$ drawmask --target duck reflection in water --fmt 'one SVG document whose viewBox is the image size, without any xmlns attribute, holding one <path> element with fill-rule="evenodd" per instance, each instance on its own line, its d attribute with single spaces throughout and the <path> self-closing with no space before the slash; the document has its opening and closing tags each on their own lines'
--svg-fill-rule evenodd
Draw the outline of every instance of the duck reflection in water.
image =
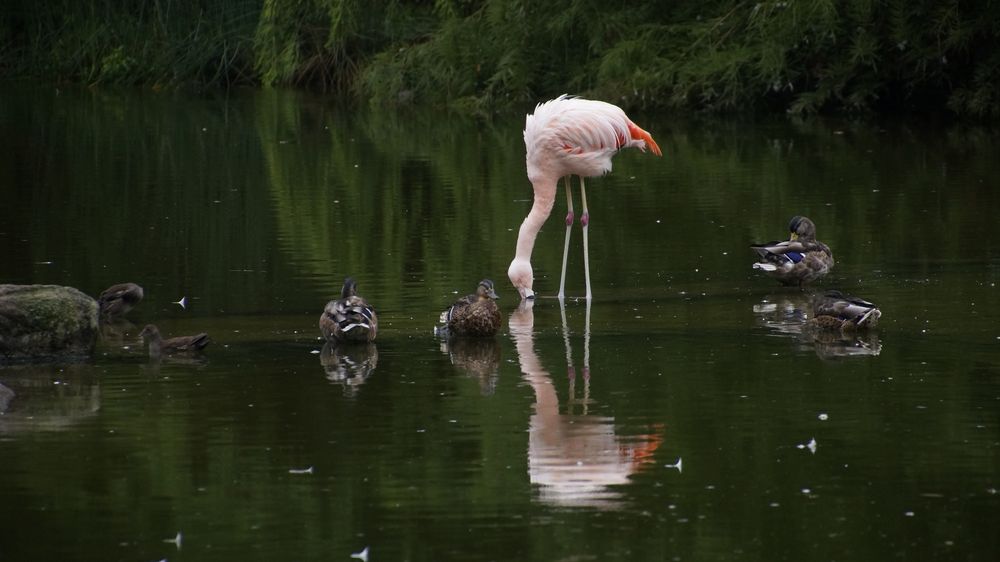
<svg viewBox="0 0 1000 562">
<path fill-rule="evenodd" d="M 812 316 L 806 324 L 805 333 L 811 336 L 816 347 L 816 354 L 823 358 L 852 356 L 879 355 L 881 348 L 877 333 L 873 332 L 881 317 L 881 311 L 874 303 L 833 290 L 813 295 L 811 301 Z"/>
<path fill-rule="evenodd" d="M 621 492 L 615 486 L 627 484 L 630 476 L 653 461 L 653 455 L 662 441 L 662 428 L 654 433 L 627 438 L 616 435 L 613 417 L 594 415 L 587 413 L 593 403 L 589 393 L 590 372 L 589 368 L 590 304 L 588 300 L 584 336 L 583 385 L 582 398 L 576 398 L 576 377 L 564 307 L 562 308 L 563 332 L 567 355 L 570 397 L 566 414 L 561 412 L 557 388 L 534 349 L 534 299 L 524 299 L 509 318 L 509 330 L 517 351 L 523 378 L 533 389 L 535 396 L 535 410 L 529 421 L 528 468 L 531 484 L 538 486 L 539 498 L 544 502 L 558 505 L 615 508 L 622 504 Z"/>
<path fill-rule="evenodd" d="M 478 380 L 481 394 L 487 396 L 494 394 L 499 374 L 499 367 L 501 354 L 499 342 L 494 338 L 459 338 L 451 338 L 441 342 L 441 351 L 448 356 L 452 364 L 474 379 Z"/>
<path fill-rule="evenodd" d="M 328 379 L 333 383 L 343 385 L 344 393 L 351 396 L 356 395 L 360 387 L 371 375 L 376 368 L 378 360 L 378 352 L 375 343 L 344 343 L 334 344 L 327 342 L 322 349 L 320 355 L 320 362 Z"/>
<path fill-rule="evenodd" d="M 123 348 L 132 346 L 138 331 L 135 325 L 127 319 L 121 317 L 110 319 L 106 319 L 99 317 L 99 330 L 100 342 L 104 347 L 111 348 Z"/>
<path fill-rule="evenodd" d="M 878 333 L 867 328 L 874 327 L 875 322 L 859 329 L 842 320 L 833 323 L 828 310 L 836 305 L 831 295 L 843 295 L 835 290 L 823 294 L 811 295 L 805 293 L 770 296 L 752 307 L 760 325 L 781 336 L 786 336 L 799 342 L 801 349 L 812 349 L 821 359 L 832 359 L 861 356 L 877 356 L 882 351 Z M 861 300 L 875 311 L 866 318 L 877 320 L 881 313 L 870 303 Z"/>
</svg>

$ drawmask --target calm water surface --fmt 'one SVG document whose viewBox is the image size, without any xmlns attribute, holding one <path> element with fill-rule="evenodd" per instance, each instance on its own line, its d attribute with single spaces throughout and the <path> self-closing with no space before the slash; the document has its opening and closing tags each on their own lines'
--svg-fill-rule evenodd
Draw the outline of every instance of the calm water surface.
<svg viewBox="0 0 1000 562">
<path fill-rule="evenodd" d="M 535 250 L 537 303 L 521 308 L 505 274 L 532 193 L 524 172 L 521 116 L 484 122 L 431 113 L 384 114 L 339 109 L 325 99 L 282 92 L 238 93 L 227 97 L 64 90 L 7 86 L 0 88 L 0 283 L 65 283 L 92 294 L 125 280 L 142 284 L 147 296 L 123 324 L 107 327 L 94 360 L 83 364 L 0 367 L 0 560 L 345 560 L 368 546 L 371 562 L 407 560 L 996 560 L 1000 552 L 1000 252 L 995 233 L 1000 207 L 999 137 L 979 128 L 818 121 L 705 121 L 636 114 L 665 151 L 662 159 L 634 151 L 618 155 L 613 175 L 589 181 L 594 302 L 556 300 L 563 231 L 561 196 Z M 748 243 L 784 238 L 789 217 L 811 216 L 838 263 L 820 288 L 840 288 L 879 303 L 884 315 L 879 330 L 856 341 L 815 341 L 800 334 L 808 295 L 754 275 Z M 317 316 L 349 273 L 379 310 L 382 331 L 372 347 L 330 350 L 318 339 Z M 497 281 L 506 323 L 496 340 L 443 343 L 431 334 L 439 311 L 486 276 Z M 215 341 L 202 360 L 149 362 L 137 341 L 138 330 L 152 321 L 168 336 L 208 331 Z M 568 291 L 584 293 L 579 230 L 574 232 Z"/>
</svg>

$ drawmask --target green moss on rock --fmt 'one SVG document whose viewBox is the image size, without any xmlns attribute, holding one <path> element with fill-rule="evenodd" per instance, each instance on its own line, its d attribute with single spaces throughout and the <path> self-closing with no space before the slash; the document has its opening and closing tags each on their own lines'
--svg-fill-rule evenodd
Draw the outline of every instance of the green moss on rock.
<svg viewBox="0 0 1000 562">
<path fill-rule="evenodd" d="M 0 285 L 0 362 L 39 359 L 71 359 L 89 356 L 94 347 L 98 331 L 98 305 L 94 299 L 74 288 L 54 285 Z"/>
</svg>

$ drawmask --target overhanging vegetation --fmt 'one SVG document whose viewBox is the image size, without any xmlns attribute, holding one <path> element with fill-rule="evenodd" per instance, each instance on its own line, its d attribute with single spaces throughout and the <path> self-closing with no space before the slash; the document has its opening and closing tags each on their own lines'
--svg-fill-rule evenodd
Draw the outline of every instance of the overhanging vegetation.
<svg viewBox="0 0 1000 562">
<path fill-rule="evenodd" d="M 10 0 L 0 10 L 0 71 L 5 75 L 94 84 L 142 85 L 156 88 L 188 85 L 223 86 L 239 83 L 309 87 L 381 105 L 427 104 L 487 113 L 567 92 L 590 94 L 625 106 L 719 111 L 776 110 L 795 113 L 921 110 L 948 111 L 971 118 L 994 118 L 1000 115 L 1000 5 L 993 1 L 931 0 L 784 0 L 780 1 L 672 0 L 609 3 L 605 0 L 440 0 L 420 2 L 401 0 L 227 0 L 220 2 L 93 0 L 89 2 Z"/>
</svg>

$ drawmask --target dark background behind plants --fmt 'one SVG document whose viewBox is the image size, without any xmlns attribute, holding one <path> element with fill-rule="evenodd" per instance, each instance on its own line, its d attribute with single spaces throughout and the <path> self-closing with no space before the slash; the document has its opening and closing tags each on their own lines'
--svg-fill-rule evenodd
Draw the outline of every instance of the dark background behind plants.
<svg viewBox="0 0 1000 562">
<path fill-rule="evenodd" d="M 854 112 L 944 112 L 970 118 L 996 118 L 1000 112 L 996 91 L 1000 81 L 1000 3 L 993 1 L 929 0 L 874 0 L 698 1 L 516 0 L 227 0 L 223 1 L 7 0 L 0 9 L 0 76 L 92 85 L 133 85 L 154 88 L 230 86 L 236 84 L 285 85 L 304 87 L 381 105 L 424 104 L 487 112 L 525 105 L 566 92 L 596 96 L 633 108 L 727 111 Z"/>
</svg>

